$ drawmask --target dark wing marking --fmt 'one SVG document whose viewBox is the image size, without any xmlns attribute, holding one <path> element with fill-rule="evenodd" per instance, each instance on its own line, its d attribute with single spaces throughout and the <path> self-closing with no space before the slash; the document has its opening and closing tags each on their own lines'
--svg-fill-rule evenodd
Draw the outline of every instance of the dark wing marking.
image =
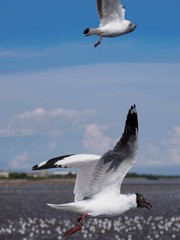
<svg viewBox="0 0 180 240">
<path fill-rule="evenodd" d="M 136 150 L 137 149 L 132 146 L 137 143 L 136 142 L 138 131 L 138 119 L 137 115 L 136 106 L 134 105 L 135 106 L 131 106 L 131 108 L 128 113 L 125 125 L 124 131 L 122 136 L 113 149 L 113 151 L 109 151 L 104 157 L 104 162 L 105 164 L 110 161 L 111 161 L 111 164 L 107 170 L 107 172 L 112 171 L 116 171 L 122 161 L 128 157 L 133 157 L 134 154 Z"/>
<path fill-rule="evenodd" d="M 70 156 L 75 155 L 73 154 L 68 154 L 70 155 L 65 155 L 58 157 L 56 157 L 42 163 L 36 165 L 32 167 L 32 170 L 40 170 L 44 169 L 55 168 L 59 167 L 61 168 L 62 166 L 61 165 L 57 165 L 57 162 L 64 159 L 65 158 L 69 157 Z M 63 165 L 63 169 L 64 168 L 67 167 Z"/>
<path fill-rule="evenodd" d="M 107 192 L 111 191 L 112 192 L 119 192 L 121 184 L 125 176 L 130 169 L 133 165 L 134 161 L 133 159 L 136 153 L 137 147 L 138 124 L 138 120 L 137 116 L 136 107 L 134 104 L 130 109 L 128 113 L 123 134 L 121 138 L 112 150 L 110 150 L 103 155 L 94 168 L 94 169 L 88 189 L 88 190 L 84 196 L 89 197 L 102 191 Z"/>
</svg>

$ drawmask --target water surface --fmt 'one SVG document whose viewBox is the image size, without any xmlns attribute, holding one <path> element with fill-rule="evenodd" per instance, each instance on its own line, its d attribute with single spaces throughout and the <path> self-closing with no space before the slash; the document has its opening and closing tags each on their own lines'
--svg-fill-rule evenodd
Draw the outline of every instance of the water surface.
<svg viewBox="0 0 180 240">
<path fill-rule="evenodd" d="M 47 206 L 46 203 L 63 203 L 72 201 L 73 197 L 72 193 L 73 189 L 73 180 L 68 180 L 64 181 L 60 180 L 42 180 L 40 181 L 0 181 L 0 239 L 5 240 L 49 240 L 62 239 L 63 233 L 67 231 L 76 221 L 78 216 L 70 213 L 58 211 Z M 135 179 L 125 179 L 122 189 L 123 193 L 130 192 L 128 193 L 138 192 L 144 195 L 149 202 L 153 205 L 152 211 L 138 208 L 125 213 L 119 217 L 114 219 L 97 219 L 91 218 L 87 219 L 81 231 L 65 239 L 91 239 L 95 240 L 99 239 L 114 240 L 138 240 L 142 239 L 146 240 L 157 239 L 167 240 L 172 239 L 180 239 L 180 180 L 175 180 L 163 179 L 157 180 Z"/>
</svg>

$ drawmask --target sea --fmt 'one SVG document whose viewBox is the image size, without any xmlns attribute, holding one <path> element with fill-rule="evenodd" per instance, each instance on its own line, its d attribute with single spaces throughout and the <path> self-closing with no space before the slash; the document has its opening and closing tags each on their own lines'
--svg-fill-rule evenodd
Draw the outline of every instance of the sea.
<svg viewBox="0 0 180 240">
<path fill-rule="evenodd" d="M 180 179 L 160 179 L 156 180 L 138 179 L 125 179 L 122 186 L 122 193 L 131 193 L 138 192 L 144 195 L 147 201 L 151 203 L 153 207 L 151 211 L 145 209 L 139 208 L 129 211 L 118 217 L 111 219 L 88 218 L 85 222 L 81 230 L 75 234 L 67 237 L 63 237 L 64 233 L 73 226 L 79 216 L 71 213 L 58 211 L 47 206 L 46 203 L 65 203 L 73 201 L 73 191 L 74 179 L 52 179 L 48 180 L 0 180 L 0 240 L 57 240 L 65 238 L 68 240 L 82 240 L 84 239 L 95 240 L 153 240 L 157 239 L 168 240 L 173 239 L 180 240 Z"/>
</svg>

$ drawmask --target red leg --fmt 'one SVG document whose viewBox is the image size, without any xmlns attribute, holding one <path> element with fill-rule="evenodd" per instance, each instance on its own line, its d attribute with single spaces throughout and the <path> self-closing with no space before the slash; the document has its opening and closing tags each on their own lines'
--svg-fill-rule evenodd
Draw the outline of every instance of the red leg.
<svg viewBox="0 0 180 240">
<path fill-rule="evenodd" d="M 81 225 L 77 225 L 79 224 L 76 225 L 65 233 L 64 236 L 68 236 L 73 234 L 80 230 L 81 230 Z"/>
<path fill-rule="evenodd" d="M 68 236 L 73 234 L 80 230 L 81 230 L 81 229 L 83 222 L 87 216 L 89 214 L 85 214 L 77 220 L 77 224 L 72 228 L 65 233 L 64 236 Z"/>
<path fill-rule="evenodd" d="M 84 223 L 83 222 L 88 215 L 89 214 L 82 214 L 84 215 L 77 220 L 78 224 Z"/>
</svg>

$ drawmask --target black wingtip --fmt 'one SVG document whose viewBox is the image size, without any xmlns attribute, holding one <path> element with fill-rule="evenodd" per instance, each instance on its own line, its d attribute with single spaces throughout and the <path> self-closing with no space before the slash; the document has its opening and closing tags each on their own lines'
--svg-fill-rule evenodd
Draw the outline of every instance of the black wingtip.
<svg viewBox="0 0 180 240">
<path fill-rule="evenodd" d="M 121 149 L 125 146 L 127 146 L 127 142 L 131 139 L 132 142 L 136 141 L 136 140 L 138 133 L 138 118 L 137 114 L 136 105 L 134 104 L 135 105 L 131 105 L 130 109 L 128 111 L 127 117 L 125 123 L 124 131 L 122 135 L 122 136 L 113 149 L 115 151 L 121 151 Z"/>
<path fill-rule="evenodd" d="M 136 105 L 134 104 L 135 105 L 131 105 L 131 110 L 136 108 Z"/>
<path fill-rule="evenodd" d="M 122 7 L 122 8 L 126 10 L 126 8 L 123 4 Z"/>
<path fill-rule="evenodd" d="M 138 118 L 137 114 L 136 105 L 134 104 L 133 106 L 132 104 L 128 112 L 127 118 L 125 124 L 124 132 L 123 137 L 124 135 L 123 139 L 125 140 L 125 143 L 129 138 L 129 137 L 133 135 L 136 136 L 138 132 Z"/>
<path fill-rule="evenodd" d="M 137 115 L 136 105 L 134 104 L 133 106 L 132 104 L 129 110 L 128 115 L 132 115 L 133 114 Z"/>
<path fill-rule="evenodd" d="M 32 168 L 32 170 L 35 170 L 33 171 L 38 170 L 38 165 L 34 165 Z"/>
<path fill-rule="evenodd" d="M 83 33 L 84 34 L 88 34 L 89 32 L 89 28 L 86 28 Z"/>
<path fill-rule="evenodd" d="M 69 155 L 65 155 L 57 157 L 50 159 L 47 161 L 37 164 L 32 167 L 32 170 L 40 170 L 44 169 L 57 168 L 57 167 L 61 168 L 62 166 L 62 165 L 58 164 L 57 166 L 57 162 L 64 159 L 65 158 L 69 157 L 75 154 L 67 154 Z M 63 167 L 67 167 L 65 166 L 63 166 Z"/>
<path fill-rule="evenodd" d="M 134 129 L 134 131 L 137 130 L 138 132 L 138 120 L 136 106 L 135 104 L 133 105 L 132 105 L 130 110 L 129 111 L 129 115 L 128 113 L 126 124 L 131 126 L 132 130 Z M 134 134 L 135 135 L 136 135 L 135 131 Z"/>
</svg>

